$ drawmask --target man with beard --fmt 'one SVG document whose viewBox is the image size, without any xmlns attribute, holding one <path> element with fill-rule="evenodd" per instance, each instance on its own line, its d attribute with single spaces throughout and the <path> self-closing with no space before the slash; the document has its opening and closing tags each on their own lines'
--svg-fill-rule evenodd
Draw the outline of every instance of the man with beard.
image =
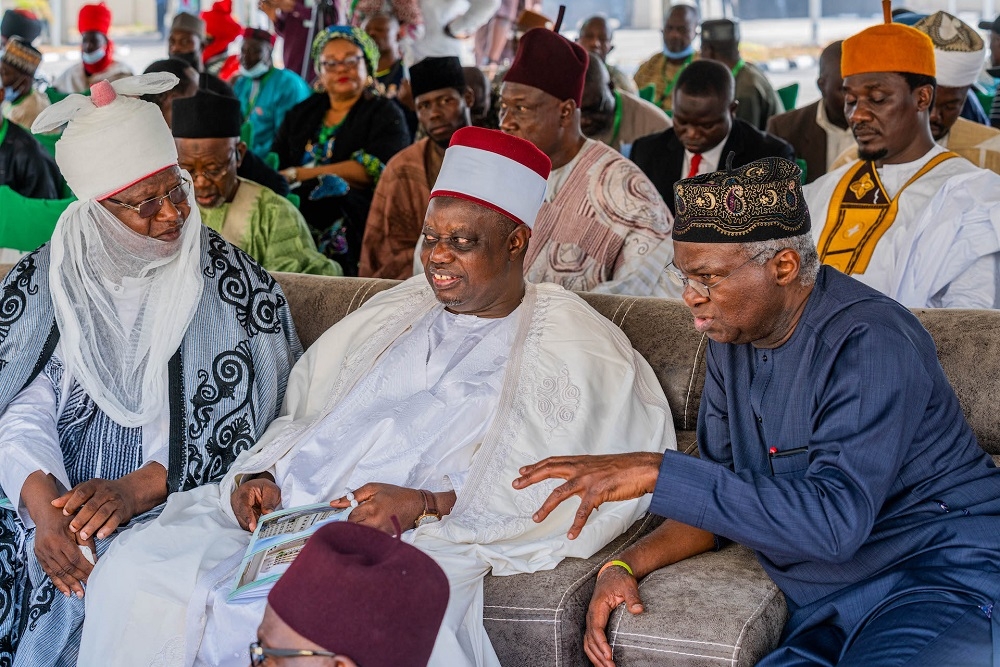
<svg viewBox="0 0 1000 667">
<path fill-rule="evenodd" d="M 471 125 L 469 108 L 472 102 L 472 92 L 466 85 L 463 69 L 457 57 L 426 58 L 410 69 L 412 91 L 421 128 L 427 136 L 401 151 L 388 162 L 376 187 L 364 234 L 359 269 L 359 276 L 398 279 L 405 279 L 413 275 L 414 252 L 420 236 L 431 190 L 438 176 L 446 149 L 455 130 Z"/>
<path fill-rule="evenodd" d="M 184 61 L 198 72 L 204 80 L 204 86 L 209 90 L 218 94 L 230 96 L 235 96 L 233 89 L 225 82 L 213 74 L 205 71 L 202 55 L 206 37 L 206 22 L 196 15 L 180 11 L 173 19 L 168 40 L 168 56 Z"/>
<path fill-rule="evenodd" d="M 656 106 L 626 91 L 617 89 L 610 77 L 608 68 L 598 54 L 591 52 L 587 68 L 582 101 L 580 126 L 584 135 L 605 144 L 627 156 L 633 143 L 636 139 L 669 129 L 672 125 L 670 118 Z"/>
<path fill-rule="evenodd" d="M 842 64 L 846 115 L 857 143 L 859 159 L 824 176 L 804 189 L 816 225 L 812 228 L 822 260 L 909 307 L 993 308 L 998 304 L 997 255 L 1000 250 L 1000 178 L 935 143 L 930 124 L 936 81 L 934 45 L 928 35 L 911 27 L 891 23 L 888 16 L 885 24 L 869 28 L 844 41 Z"/>
<path fill-rule="evenodd" d="M 191 177 L 202 222 L 251 256 L 267 270 L 325 275 L 343 275 L 340 266 L 317 251 L 306 222 L 292 203 L 263 185 L 238 176 L 237 168 L 247 154 L 247 146 L 239 138 L 241 121 L 240 106 L 238 100 L 200 90 L 195 96 L 173 100 L 172 131 L 178 154 L 178 163 Z"/>
</svg>

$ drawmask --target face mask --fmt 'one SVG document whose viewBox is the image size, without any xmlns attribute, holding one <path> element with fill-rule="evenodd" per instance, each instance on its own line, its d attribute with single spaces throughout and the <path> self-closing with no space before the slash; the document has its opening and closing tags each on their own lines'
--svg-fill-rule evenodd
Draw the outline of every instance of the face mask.
<svg viewBox="0 0 1000 667">
<path fill-rule="evenodd" d="M 267 62 L 261 61 L 249 69 L 245 69 L 242 64 L 239 67 L 239 73 L 252 79 L 258 79 L 268 72 L 270 68 Z"/>
<path fill-rule="evenodd" d="M 690 45 L 682 51 L 676 52 L 671 51 L 664 46 L 663 53 L 668 59 L 678 60 L 685 59 L 694 53 L 694 49 L 693 45 Z"/>
<path fill-rule="evenodd" d="M 171 55 L 170 57 L 183 61 L 193 68 L 197 70 L 199 69 L 199 58 L 195 52 L 191 52 L 187 53 L 180 53 Z"/>
<path fill-rule="evenodd" d="M 90 65 L 97 63 L 103 59 L 106 54 L 106 50 L 104 47 L 93 52 L 81 54 L 81 58 L 84 63 Z"/>
<path fill-rule="evenodd" d="M 14 103 L 20 96 L 20 92 L 16 91 L 12 86 L 4 86 L 4 101 L 10 103 Z"/>
</svg>

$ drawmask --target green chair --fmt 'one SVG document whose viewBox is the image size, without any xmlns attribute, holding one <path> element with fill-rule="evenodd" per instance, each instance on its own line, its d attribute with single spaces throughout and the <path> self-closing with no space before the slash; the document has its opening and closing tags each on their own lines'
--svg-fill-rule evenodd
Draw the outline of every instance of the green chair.
<svg viewBox="0 0 1000 667">
<path fill-rule="evenodd" d="M 786 111 L 789 111 L 795 109 L 796 102 L 799 89 L 799 83 L 794 83 L 787 86 L 780 88 L 776 91 L 778 94 Z"/>
<path fill-rule="evenodd" d="M 55 155 L 55 144 L 61 137 L 61 132 L 57 133 L 49 134 L 36 134 L 32 133 L 32 135 L 53 158 Z"/>
<path fill-rule="evenodd" d="M 800 167 L 801 171 L 800 181 L 802 185 L 805 185 L 808 174 L 807 171 L 807 164 L 805 160 L 801 158 L 796 158 L 795 160 L 796 164 Z"/>
<path fill-rule="evenodd" d="M 655 97 L 656 91 L 655 84 L 652 83 L 645 86 L 638 91 L 638 94 L 640 98 L 646 101 L 653 103 Z"/>
<path fill-rule="evenodd" d="M 76 198 L 56 200 L 35 199 L 27 198 L 5 185 L 0 187 L 0 228 L 0 247 L 9 248 L 24 252 L 30 251 L 49 241 L 60 216 Z"/>
</svg>

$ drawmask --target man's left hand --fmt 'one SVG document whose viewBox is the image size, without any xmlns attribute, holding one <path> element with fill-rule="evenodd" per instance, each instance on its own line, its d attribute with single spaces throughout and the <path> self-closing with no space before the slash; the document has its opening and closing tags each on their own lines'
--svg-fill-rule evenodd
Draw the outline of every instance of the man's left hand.
<svg viewBox="0 0 1000 667">
<path fill-rule="evenodd" d="M 521 476 L 513 481 L 513 487 L 520 490 L 546 479 L 555 478 L 566 479 L 565 483 L 553 490 L 541 507 L 532 517 L 535 522 L 541 522 L 562 502 L 573 496 L 580 496 L 581 503 L 568 534 L 568 539 L 576 539 L 592 512 L 605 502 L 630 500 L 654 491 L 663 454 L 643 452 L 615 455 L 602 455 L 563 457 L 551 457 L 520 469 Z"/>
<path fill-rule="evenodd" d="M 61 508 L 66 516 L 77 514 L 68 527 L 84 542 L 95 536 L 102 539 L 108 537 L 120 526 L 128 522 L 136 513 L 134 498 L 121 480 L 93 479 L 78 485 L 50 503 L 57 508 Z"/>
<path fill-rule="evenodd" d="M 392 516 L 396 517 L 401 531 L 405 531 L 413 527 L 416 520 L 424 510 L 424 499 L 419 490 L 380 483 L 367 483 L 353 492 L 355 500 L 359 503 L 350 514 L 349 520 L 376 528 L 393 536 L 397 533 L 392 521 Z M 351 504 L 346 496 L 330 502 L 332 508 L 348 508 Z"/>
</svg>

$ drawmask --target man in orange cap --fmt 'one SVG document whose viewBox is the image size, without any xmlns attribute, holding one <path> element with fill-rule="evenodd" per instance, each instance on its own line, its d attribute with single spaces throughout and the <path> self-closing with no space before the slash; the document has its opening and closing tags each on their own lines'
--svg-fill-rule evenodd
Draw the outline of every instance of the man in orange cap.
<svg viewBox="0 0 1000 667">
<path fill-rule="evenodd" d="M 909 307 L 995 308 L 999 303 L 997 259 L 1000 248 L 1000 176 L 980 168 L 934 142 L 931 121 L 937 81 L 934 47 L 931 37 L 916 29 L 891 22 L 886 15 L 886 23 L 869 28 L 843 42 L 842 68 L 846 116 L 858 147 L 859 159 L 831 172 L 806 187 L 805 192 L 814 220 L 813 232 L 822 260 Z"/>
<path fill-rule="evenodd" d="M 78 18 L 78 30 L 81 35 L 81 62 L 72 66 L 63 72 L 53 84 L 56 89 L 64 93 L 82 93 L 88 91 L 92 85 L 100 81 L 114 81 L 134 74 L 128 65 L 113 59 L 113 43 L 109 38 L 108 33 L 112 20 L 111 10 L 102 2 L 98 4 L 88 4 L 81 7 Z"/>
</svg>

